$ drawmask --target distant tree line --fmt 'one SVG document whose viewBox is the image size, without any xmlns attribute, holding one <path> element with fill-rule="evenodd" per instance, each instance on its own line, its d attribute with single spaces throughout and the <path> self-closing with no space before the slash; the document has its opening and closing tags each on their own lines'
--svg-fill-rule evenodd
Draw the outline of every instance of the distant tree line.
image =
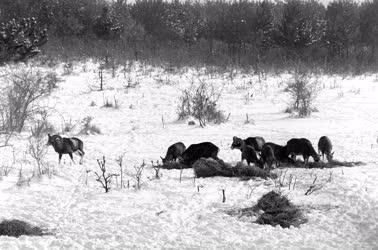
<svg viewBox="0 0 378 250">
<path fill-rule="evenodd" d="M 211 64 L 237 64 L 241 66 L 250 66 L 257 70 L 270 66 L 283 68 L 297 64 L 319 67 L 332 71 L 353 69 L 356 73 L 360 71 L 377 69 L 378 21 L 378 0 L 372 0 L 360 3 L 346 0 L 334 0 L 326 6 L 316 1 L 289 0 L 284 2 L 261 1 L 257 2 L 243 1 L 223 1 L 219 0 L 199 2 L 182 1 L 140 0 L 130 4 L 123 0 L 110 2 L 98 0 L 1 0 L 0 5 L 0 23 L 16 19 L 33 17 L 43 27 L 48 28 L 49 40 L 54 41 L 45 49 L 47 54 L 65 54 L 80 49 L 80 54 L 88 56 L 96 56 L 98 49 L 107 46 L 107 53 L 134 59 L 159 59 L 166 62 L 186 64 L 190 63 Z"/>
</svg>

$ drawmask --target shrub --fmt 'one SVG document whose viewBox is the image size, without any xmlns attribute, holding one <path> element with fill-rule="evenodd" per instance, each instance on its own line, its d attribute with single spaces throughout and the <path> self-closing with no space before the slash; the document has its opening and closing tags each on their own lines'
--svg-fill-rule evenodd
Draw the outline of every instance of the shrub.
<svg viewBox="0 0 378 250">
<path fill-rule="evenodd" d="M 2 130 L 7 132 L 14 131 L 21 132 L 24 126 L 26 120 L 32 118 L 39 109 L 38 107 L 34 105 L 38 99 L 49 94 L 51 90 L 50 85 L 52 80 L 46 77 L 46 73 L 44 73 L 40 70 L 32 67 L 23 67 L 21 68 L 11 68 L 10 72 L 6 79 L 8 83 L 2 88 L 0 88 L 0 93 L 2 96 L 0 105 L 0 113 L 1 117 L 0 126 Z"/>
<path fill-rule="evenodd" d="M 30 138 L 29 141 L 29 148 L 28 152 L 30 156 L 34 159 L 37 165 L 37 171 L 38 177 L 42 175 L 46 172 L 44 159 L 46 155 L 47 151 L 47 147 L 45 141 L 40 137 L 38 138 Z"/>
<path fill-rule="evenodd" d="M 53 134 L 55 132 L 55 128 L 54 127 L 47 119 L 47 112 L 43 111 L 39 112 L 39 114 L 40 117 L 36 119 L 34 119 L 34 125 L 30 128 L 31 136 L 37 138 L 43 137 L 45 135 L 49 133 Z"/>
<path fill-rule="evenodd" d="M 292 103 L 286 110 L 285 112 L 291 112 L 295 111 L 298 112 L 299 117 L 304 117 L 308 116 L 317 109 L 313 105 L 314 101 L 316 98 L 318 93 L 317 82 L 310 82 L 306 74 L 296 74 L 293 81 L 289 82 L 285 90 L 289 92 Z"/>
<path fill-rule="evenodd" d="M 111 188 L 110 187 L 111 182 L 113 177 L 115 176 L 119 176 L 116 174 L 111 174 L 107 173 L 105 156 L 103 156 L 102 160 L 98 159 L 97 160 L 98 165 L 100 169 L 101 173 L 94 172 L 96 176 L 96 181 L 99 182 L 104 189 L 105 193 L 108 193 Z"/>
<path fill-rule="evenodd" d="M 101 130 L 96 126 L 92 124 L 93 117 L 90 116 L 86 116 L 82 121 L 82 128 L 79 134 L 101 134 Z"/>
<path fill-rule="evenodd" d="M 221 95 L 221 92 L 216 92 L 213 86 L 208 86 L 205 82 L 201 81 L 199 85 L 197 86 L 192 85 L 192 89 L 184 90 L 180 99 L 180 103 L 178 107 L 178 113 L 179 119 L 183 119 L 192 116 L 198 120 L 201 127 L 205 127 L 207 122 L 213 122 L 217 124 L 221 123 L 226 121 L 226 117 L 222 111 L 218 110 L 217 103 Z"/>
</svg>

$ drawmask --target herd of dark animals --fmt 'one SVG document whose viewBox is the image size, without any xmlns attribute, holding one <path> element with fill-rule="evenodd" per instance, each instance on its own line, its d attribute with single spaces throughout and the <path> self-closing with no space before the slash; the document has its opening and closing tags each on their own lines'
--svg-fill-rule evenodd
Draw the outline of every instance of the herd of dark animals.
<svg viewBox="0 0 378 250">
<path fill-rule="evenodd" d="M 308 139 L 304 138 L 294 138 L 289 140 L 285 146 L 282 146 L 271 142 L 267 142 L 261 137 L 249 137 L 244 140 L 235 136 L 231 145 L 231 149 L 239 149 L 241 152 L 241 161 L 246 160 L 248 165 L 253 164 L 261 168 L 265 166 L 269 169 L 274 165 L 279 166 L 280 163 L 294 163 L 297 155 L 301 155 L 307 165 L 310 155 L 317 163 L 320 159 L 320 155 L 327 158 L 328 162 L 332 161 L 334 152 L 332 152 L 332 144 L 330 140 L 327 136 L 323 136 L 319 139 L 318 146 L 318 154 Z M 179 162 L 190 167 L 196 161 L 202 158 L 209 158 L 218 159 L 219 148 L 211 142 L 204 142 L 196 144 L 191 144 L 187 149 L 183 142 L 177 142 L 169 147 L 164 158 L 161 157 L 163 164 L 170 162 L 179 160 Z M 60 163 L 63 154 L 68 154 L 73 162 L 73 153 L 78 153 L 81 158 L 79 163 L 82 164 L 84 154 L 83 147 L 83 142 L 79 139 L 74 137 L 70 138 L 63 138 L 58 135 L 52 135 L 48 134 L 48 140 L 47 145 L 52 145 L 54 149 L 58 154 Z"/>
<path fill-rule="evenodd" d="M 246 160 L 248 165 L 253 164 L 261 168 L 265 166 L 270 170 L 274 164 L 277 166 L 283 162 L 294 164 L 296 160 L 296 155 L 301 155 L 307 165 L 310 155 L 317 163 L 320 159 L 320 154 L 324 157 L 325 154 L 329 163 L 333 160 L 332 144 L 330 140 L 327 136 L 323 136 L 319 139 L 318 146 L 318 155 L 310 142 L 307 138 L 294 138 L 289 140 L 285 146 L 282 146 L 271 142 L 267 142 L 261 137 L 249 137 L 244 140 L 235 136 L 234 135 L 231 149 L 239 149 L 241 152 L 241 161 Z M 192 144 L 186 149 L 185 145 L 181 142 L 177 142 L 168 148 L 165 158 L 160 157 L 164 163 L 178 160 L 185 165 L 190 166 L 197 160 L 201 158 L 209 158 L 218 159 L 219 148 L 211 142 L 204 142 L 197 144 Z"/>
</svg>

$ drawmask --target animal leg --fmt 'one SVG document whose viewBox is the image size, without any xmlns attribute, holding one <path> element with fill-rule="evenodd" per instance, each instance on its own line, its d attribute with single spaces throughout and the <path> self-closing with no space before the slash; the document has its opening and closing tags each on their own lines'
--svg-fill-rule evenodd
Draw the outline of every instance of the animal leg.
<svg viewBox="0 0 378 250">
<path fill-rule="evenodd" d="M 79 164 L 82 165 L 83 163 L 84 152 L 81 150 L 79 150 L 78 153 L 80 155 L 80 159 Z"/>
<path fill-rule="evenodd" d="M 309 156 L 303 156 L 305 164 L 305 166 L 308 164 Z"/>
<path fill-rule="evenodd" d="M 59 164 L 61 164 L 61 162 L 62 154 L 59 154 Z"/>
<path fill-rule="evenodd" d="M 76 164 L 73 158 L 73 154 L 71 153 L 69 153 L 69 155 L 71 159 L 71 161 L 75 164 Z"/>
</svg>

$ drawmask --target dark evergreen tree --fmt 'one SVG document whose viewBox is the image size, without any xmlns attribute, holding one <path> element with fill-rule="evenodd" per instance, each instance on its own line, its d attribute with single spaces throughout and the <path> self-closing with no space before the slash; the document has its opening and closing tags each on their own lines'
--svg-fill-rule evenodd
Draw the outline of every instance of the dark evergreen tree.
<svg viewBox="0 0 378 250">
<path fill-rule="evenodd" d="M 35 18 L 25 18 L 20 21 L 13 20 L 0 24 L 0 64 L 12 61 L 22 61 L 27 59 L 36 55 L 40 52 L 39 47 L 47 42 L 47 31 L 39 25 Z"/>
</svg>

